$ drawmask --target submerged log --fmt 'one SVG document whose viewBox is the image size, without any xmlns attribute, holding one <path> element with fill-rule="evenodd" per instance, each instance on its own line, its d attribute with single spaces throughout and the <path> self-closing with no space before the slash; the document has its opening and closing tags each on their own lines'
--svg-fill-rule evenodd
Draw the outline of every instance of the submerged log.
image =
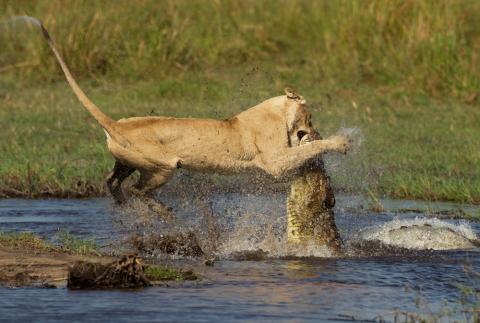
<svg viewBox="0 0 480 323">
<path fill-rule="evenodd" d="M 120 288 L 136 288 L 150 286 L 151 284 L 144 273 L 144 268 L 139 257 L 132 255 L 123 257 L 119 260 L 108 264 L 93 263 L 84 261 L 77 262 L 69 269 L 67 287 L 71 289 L 97 289 Z"/>
</svg>

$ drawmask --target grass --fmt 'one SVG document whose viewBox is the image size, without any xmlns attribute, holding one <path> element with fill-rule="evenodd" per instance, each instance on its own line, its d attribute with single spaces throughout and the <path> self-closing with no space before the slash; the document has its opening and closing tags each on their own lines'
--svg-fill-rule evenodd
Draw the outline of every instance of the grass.
<svg viewBox="0 0 480 323">
<path fill-rule="evenodd" d="M 34 250 L 39 251 L 50 251 L 56 248 L 50 243 L 45 241 L 34 234 L 29 232 L 0 232 L 0 246 L 3 246 L 9 248 Z"/>
<path fill-rule="evenodd" d="M 152 265 L 148 265 L 145 269 L 145 274 L 147 278 L 153 281 L 161 281 L 172 280 L 179 281 L 183 279 L 182 276 L 181 272 L 172 267 L 160 266 Z"/>
<path fill-rule="evenodd" d="M 0 5 L 4 17 L 22 14 L 38 16 L 44 21 L 84 90 L 106 113 L 115 118 L 149 115 L 226 118 L 266 98 L 281 94 L 285 85 L 292 85 L 310 102 L 316 126 L 325 135 L 333 134 L 341 127 L 356 127 L 362 130 L 363 145 L 358 153 L 346 157 L 328 156 L 329 171 L 337 189 L 374 195 L 432 200 L 449 200 L 464 203 L 480 203 L 480 126 L 480 104 L 479 100 L 480 68 L 478 57 L 480 46 L 480 1 L 355 1 L 195 1 L 168 1 L 158 2 L 145 0 L 140 3 L 120 1 L 113 7 L 106 1 L 75 1 L 68 8 L 60 1 L 4 1 Z M 0 196 L 48 196 L 69 197 L 96 196 L 104 194 L 103 182 L 113 163 L 105 147 L 104 134 L 79 104 L 63 80 L 55 61 L 38 32 L 4 20 L 0 39 Z"/>
<path fill-rule="evenodd" d="M 52 243 L 41 238 L 35 234 L 30 232 L 0 232 L 0 246 L 10 248 L 39 251 L 61 251 L 79 255 L 86 255 L 98 253 L 98 246 L 93 239 L 81 239 L 64 230 L 60 230 L 56 236 L 56 243 Z"/>
<path fill-rule="evenodd" d="M 81 239 L 73 235 L 69 232 L 64 230 L 60 230 L 57 235 L 57 241 L 61 249 L 70 253 L 81 255 L 98 254 L 99 247 L 96 243 L 94 239 Z"/>
<path fill-rule="evenodd" d="M 349 157 L 329 156 L 330 172 L 336 188 L 352 192 L 373 192 L 394 197 L 433 200 L 448 200 L 467 203 L 480 203 L 480 150 L 478 146 L 480 112 L 479 105 L 470 105 L 451 99 L 440 100 L 421 94 L 414 95 L 388 91 L 382 92 L 374 87 L 350 88 L 325 85 L 313 88 L 309 80 L 296 78 L 293 83 L 310 102 L 316 126 L 325 135 L 333 134 L 342 126 L 361 128 L 363 135 L 363 144 L 359 152 Z M 7 195 L 13 195 L 17 192 L 33 197 L 53 195 L 67 197 L 99 195 L 103 193 L 104 179 L 114 163 L 106 149 L 103 132 L 77 102 L 66 85 L 61 82 L 19 90 L 9 94 L 0 112 L 0 132 L 2 137 L 11 139 L 0 142 L 2 161 L 0 165 L 0 191 Z M 265 75 L 261 71 L 248 76 L 249 70 L 243 73 L 249 86 L 242 86 L 241 80 L 219 73 L 205 77 L 191 78 L 185 83 L 180 79 L 166 80 L 162 82 L 144 81 L 122 84 L 116 81 L 82 82 L 83 86 L 95 102 L 114 118 L 155 114 L 162 115 L 224 118 L 271 96 L 281 93 L 284 82 L 279 81 L 277 85 L 267 83 Z M 31 100 L 36 100 L 35 109 L 31 108 Z"/>
<path fill-rule="evenodd" d="M 174 280 L 178 282 L 186 280 L 198 280 L 199 278 L 192 270 L 180 271 L 172 267 L 165 266 L 151 265 L 146 265 L 145 270 L 145 274 L 148 279 L 154 281 L 170 281 Z"/>
<path fill-rule="evenodd" d="M 145 0 L 139 3 L 124 0 L 116 1 L 115 7 L 108 1 L 76 1 L 66 8 L 62 0 L 25 1 L 5 0 L 0 5 L 4 17 L 27 14 L 41 18 L 54 36 L 76 75 L 94 77 L 106 74 L 124 78 L 162 78 L 166 75 L 173 75 L 217 67 L 275 61 L 276 65 L 286 73 L 292 68 L 315 74 L 320 79 L 402 85 L 421 89 L 431 94 L 449 93 L 458 96 L 468 96 L 478 91 L 480 83 L 478 58 L 480 46 L 478 31 L 480 24 L 480 3 L 476 1 L 432 1 L 373 0 L 365 4 L 363 0 L 327 1 L 253 1 L 207 1 L 171 0 L 163 1 Z M 25 27 L 25 23 L 4 20 L 2 26 L 6 32 L 0 33 L 0 65 L 3 71 L 24 78 L 49 80 L 60 77 L 58 68 L 39 33 Z"/>
</svg>

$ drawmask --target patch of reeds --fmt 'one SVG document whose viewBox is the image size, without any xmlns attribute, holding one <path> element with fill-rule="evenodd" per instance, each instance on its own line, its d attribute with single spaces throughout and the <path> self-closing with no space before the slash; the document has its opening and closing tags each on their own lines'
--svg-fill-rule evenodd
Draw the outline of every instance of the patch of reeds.
<svg viewBox="0 0 480 323">
<path fill-rule="evenodd" d="M 99 247 L 96 242 L 95 239 L 91 238 L 83 239 L 76 236 L 65 230 L 60 230 L 57 235 L 57 242 L 62 251 L 64 251 L 75 254 L 82 255 L 94 254 L 98 254 Z"/>
<path fill-rule="evenodd" d="M 0 232 L 0 246 L 8 248 L 22 249 L 40 251 L 47 251 L 52 250 L 55 248 L 53 244 L 42 239 L 36 235 L 32 233 L 28 232 Z"/>
<path fill-rule="evenodd" d="M 31 232 L 0 232 L 0 246 L 31 251 L 53 251 L 66 252 L 79 255 L 98 254 L 99 247 L 93 238 L 91 239 L 83 239 L 70 233 L 69 231 L 64 230 L 60 230 L 55 237 L 55 243 L 46 240 Z"/>
<path fill-rule="evenodd" d="M 200 278 L 191 270 L 179 270 L 173 267 L 149 264 L 145 266 L 144 273 L 147 278 L 152 281 L 178 281 L 176 282 L 187 280 L 197 280 Z"/>
</svg>

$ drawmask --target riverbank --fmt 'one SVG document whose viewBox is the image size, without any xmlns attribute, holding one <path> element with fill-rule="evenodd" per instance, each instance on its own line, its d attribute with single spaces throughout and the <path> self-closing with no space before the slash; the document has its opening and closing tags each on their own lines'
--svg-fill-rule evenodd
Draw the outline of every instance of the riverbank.
<svg viewBox="0 0 480 323">
<path fill-rule="evenodd" d="M 75 289 L 82 288 L 108 288 L 133 287 L 161 285 L 169 281 L 177 282 L 185 280 L 197 280 L 198 276 L 193 271 L 177 269 L 170 267 L 151 264 L 143 264 L 140 258 L 133 256 L 120 257 L 101 253 L 93 247 L 89 240 L 82 240 L 71 235 L 64 237 L 61 245 L 55 245 L 31 233 L 6 233 L 0 232 L 0 286 L 13 287 L 33 287 L 48 288 L 67 287 Z M 109 276 L 107 281 L 104 276 Z M 114 269 L 109 272 L 110 268 Z"/>
<path fill-rule="evenodd" d="M 362 145 L 347 156 L 327 155 L 327 168 L 336 190 L 397 198 L 437 201 L 441 200 L 475 204 L 480 204 L 480 150 L 478 145 L 480 112 L 478 103 L 461 101 L 454 99 L 437 99 L 418 93 L 406 93 L 396 88 L 363 87 L 334 84 L 316 84 L 307 79 L 294 78 L 298 91 L 307 99 L 313 114 L 314 125 L 326 136 L 336 133 L 341 127 L 357 128 L 361 133 L 354 139 Z M 18 87 L 13 80 L 2 79 L 0 91 L 0 136 L 7 139 L 0 142 L 0 197 L 24 197 L 28 198 L 51 197 L 71 198 L 105 196 L 104 180 L 114 163 L 106 148 L 103 131 L 84 110 L 63 81 L 28 87 Z M 236 76 L 225 77 L 223 73 L 158 81 L 143 81 L 124 83 L 118 80 L 104 79 L 80 83 L 88 94 L 108 115 L 116 119 L 133 116 L 164 115 L 179 117 L 199 117 L 226 118 L 270 97 L 281 94 L 284 83 L 280 80 L 274 84 L 268 84 L 266 75 L 258 71 L 249 76 L 249 70 L 239 70 Z M 248 86 L 241 82 L 242 77 L 248 77 Z"/>
<path fill-rule="evenodd" d="M 109 262 L 113 261 L 113 257 L 86 256 L 57 252 L 51 252 L 26 249 L 19 249 L 7 248 L 0 246 L 0 285 L 11 287 L 23 287 L 27 286 L 42 287 L 62 287 L 66 286 L 68 275 L 68 268 L 78 261 L 87 261 L 105 264 Z"/>
</svg>

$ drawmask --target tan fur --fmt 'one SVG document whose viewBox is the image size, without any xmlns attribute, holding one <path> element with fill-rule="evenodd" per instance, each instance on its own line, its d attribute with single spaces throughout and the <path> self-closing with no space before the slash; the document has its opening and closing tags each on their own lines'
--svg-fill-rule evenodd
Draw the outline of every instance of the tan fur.
<svg viewBox="0 0 480 323">
<path fill-rule="evenodd" d="M 108 148 L 116 160 L 114 171 L 109 176 L 107 182 L 109 189 L 117 202 L 124 200 L 121 188 L 122 181 L 137 169 L 140 173 L 140 178 L 135 187 L 138 193 L 145 194 L 157 188 L 166 182 L 178 167 L 192 170 L 225 173 L 232 173 L 259 170 L 276 177 L 282 177 L 304 165 L 307 161 L 328 151 L 344 153 L 348 150 L 348 138 L 341 136 L 333 136 L 324 140 L 319 140 L 299 146 L 298 143 L 303 135 L 313 132 L 310 114 L 307 109 L 305 100 L 291 89 L 286 89 L 286 95 L 269 99 L 227 120 L 195 119 L 184 119 L 160 117 L 139 117 L 124 119 L 115 122 L 100 111 L 86 96 L 76 83 L 46 30 L 39 22 L 48 43 L 60 64 L 68 82 L 83 105 L 95 118 L 106 131 Z"/>
</svg>

